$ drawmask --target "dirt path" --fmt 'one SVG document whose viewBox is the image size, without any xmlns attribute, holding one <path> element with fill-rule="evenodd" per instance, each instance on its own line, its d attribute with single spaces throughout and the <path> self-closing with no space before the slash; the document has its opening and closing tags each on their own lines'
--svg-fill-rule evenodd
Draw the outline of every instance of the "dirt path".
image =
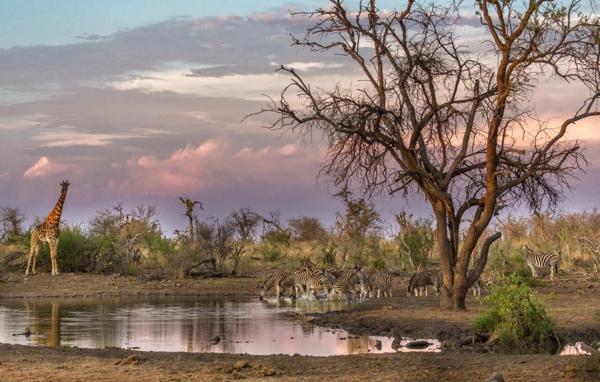
<svg viewBox="0 0 600 382">
<path fill-rule="evenodd" d="M 449 351 L 439 354 L 415 354 L 361 355 L 330 357 L 250 356 L 243 355 L 135 352 L 112 348 L 104 349 L 51 348 L 0 344 L 0 381 L 116 381 L 169 381 L 174 380 L 217 381 L 244 378 L 250 380 L 262 379 L 312 381 L 322 380 L 341 381 L 385 380 L 408 381 L 483 381 L 494 371 L 501 371 L 507 381 L 600 381 L 600 358 L 539 355 L 503 355 Z M 78 274 L 67 274 L 55 277 L 44 274 L 26 278 L 21 274 L 2 274 L 0 278 L 0 299 L 47 297 L 121 296 L 130 295 L 227 295 L 243 297 L 255 296 L 256 278 L 232 278 L 172 281 L 145 281 L 130 277 Z M 439 311 L 437 297 L 407 298 L 404 291 L 405 278 L 398 278 L 393 298 L 374 300 L 354 305 L 346 311 L 313 316 L 314 322 L 325 326 L 345 328 L 355 333 L 389 334 L 396 330 L 407 335 L 457 339 L 471 334 L 470 329 L 473 318 L 482 308 L 481 303 L 469 296 L 469 311 L 460 313 Z M 584 279 L 579 275 L 562 275 L 559 281 L 545 284 L 537 290 L 546 303 L 562 332 L 570 338 L 600 338 L 600 281 L 593 279 Z"/>
</svg>

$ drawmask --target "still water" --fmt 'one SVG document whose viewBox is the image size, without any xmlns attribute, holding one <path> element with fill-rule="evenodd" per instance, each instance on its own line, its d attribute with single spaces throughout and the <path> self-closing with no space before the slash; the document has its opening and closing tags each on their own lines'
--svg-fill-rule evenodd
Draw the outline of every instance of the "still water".
<svg viewBox="0 0 600 382">
<path fill-rule="evenodd" d="M 301 318 L 303 314 L 344 309 L 346 302 L 311 301 L 287 302 L 280 303 L 216 298 L 168 297 L 143 297 L 138 298 L 26 300 L 0 302 L 0 342 L 17 344 L 49 346 L 75 346 L 85 348 L 117 347 L 147 351 L 239 353 L 262 355 L 271 354 L 295 354 L 320 356 L 392 352 L 392 338 L 371 336 L 350 336 L 346 331 L 323 328 L 308 323 Z M 436 345 L 420 351 L 440 351 Z M 14 335 L 25 332 L 28 327 L 32 335 Z"/>
</svg>

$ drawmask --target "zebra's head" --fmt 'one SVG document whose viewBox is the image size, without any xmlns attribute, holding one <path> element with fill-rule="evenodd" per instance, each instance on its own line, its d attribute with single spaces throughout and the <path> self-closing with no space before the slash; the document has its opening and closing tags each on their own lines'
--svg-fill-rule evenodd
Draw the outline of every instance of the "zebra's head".
<svg viewBox="0 0 600 382">
<path fill-rule="evenodd" d="M 524 254 L 529 254 L 533 253 L 533 250 L 529 247 L 527 245 L 523 245 L 522 248 Z"/>
</svg>

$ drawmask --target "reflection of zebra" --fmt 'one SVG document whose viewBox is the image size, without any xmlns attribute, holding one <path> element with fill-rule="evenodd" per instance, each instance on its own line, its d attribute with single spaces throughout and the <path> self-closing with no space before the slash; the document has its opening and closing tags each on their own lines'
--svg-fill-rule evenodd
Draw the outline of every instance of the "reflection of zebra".
<svg viewBox="0 0 600 382">
<path fill-rule="evenodd" d="M 550 277 L 551 281 L 554 277 L 554 273 L 558 274 L 559 255 L 552 253 L 535 252 L 527 246 L 523 246 L 523 253 L 522 255 L 527 264 L 530 268 L 532 272 L 533 277 L 537 278 L 538 276 L 536 268 L 541 268 L 550 267 Z"/>
<path fill-rule="evenodd" d="M 411 278 L 408 285 L 407 292 L 407 296 L 410 296 L 413 292 L 415 296 L 420 296 L 424 295 L 427 296 L 427 288 L 429 285 L 433 286 L 437 296 L 439 294 L 440 286 L 440 280 L 441 274 L 438 269 L 429 269 L 424 271 L 414 273 Z"/>
</svg>

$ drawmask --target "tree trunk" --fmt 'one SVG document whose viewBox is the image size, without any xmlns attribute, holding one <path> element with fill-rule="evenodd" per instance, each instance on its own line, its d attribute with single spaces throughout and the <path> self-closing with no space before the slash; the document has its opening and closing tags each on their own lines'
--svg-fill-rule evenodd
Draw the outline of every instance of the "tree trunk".
<svg viewBox="0 0 600 382">
<path fill-rule="evenodd" d="M 468 290 L 468 288 L 464 287 L 459 287 L 455 284 L 450 290 L 444 286 L 441 290 L 441 295 L 440 304 L 441 308 L 449 310 L 466 310 L 466 304 L 465 302 Z"/>
<path fill-rule="evenodd" d="M 188 215 L 189 221 L 189 237 L 190 245 L 194 245 L 194 228 L 193 219 L 191 214 Z"/>
</svg>

